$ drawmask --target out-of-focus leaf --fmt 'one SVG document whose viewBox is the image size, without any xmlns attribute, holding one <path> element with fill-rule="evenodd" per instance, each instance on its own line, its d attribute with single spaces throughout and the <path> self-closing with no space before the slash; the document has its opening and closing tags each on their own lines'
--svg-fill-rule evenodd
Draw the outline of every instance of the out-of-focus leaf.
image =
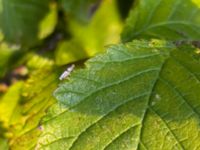
<svg viewBox="0 0 200 150">
<path fill-rule="evenodd" d="M 1 138 L 0 136 L 0 149 L 3 150 L 9 150 L 7 139 Z"/>
<path fill-rule="evenodd" d="M 191 56 L 196 59 L 200 62 L 200 48 L 199 48 L 194 51 L 196 52 L 189 55 L 193 55 Z"/>
<path fill-rule="evenodd" d="M 29 51 L 29 52 L 19 49 L 19 47 L 14 45 L 7 44 L 7 43 L 3 41 L 3 42 L 0 43 L 0 71 L 0 79 L 4 78 L 3 79 L 5 80 L 2 82 L 8 82 L 8 80 L 13 80 L 11 79 L 15 73 L 15 69 L 22 67 L 23 67 L 23 64 L 33 56 L 33 52 Z"/>
<path fill-rule="evenodd" d="M 58 46 L 56 52 L 56 62 L 58 65 L 62 65 L 66 64 L 70 62 L 74 62 L 75 61 L 80 60 L 88 56 L 88 54 L 82 46 L 77 41 L 73 40 L 68 40 L 70 41 L 61 41 Z"/>
<path fill-rule="evenodd" d="M 5 136 L 5 134 L 6 130 L 4 126 L 3 128 L 3 123 L 0 121 L 0 138 L 4 138 Z M 0 100 L 1 102 L 1 98 L 0 96 Z"/>
<path fill-rule="evenodd" d="M 90 60 L 86 65 L 87 68 L 73 72 L 69 81 L 61 84 L 55 93 L 55 97 L 64 105 L 54 105 L 49 111 L 43 122 L 43 132 L 38 142 L 37 149 L 76 150 L 127 150 L 131 149 L 140 150 L 146 149 L 155 150 L 187 150 L 198 149 L 200 145 L 200 92 L 200 63 L 188 55 L 185 50 L 175 48 L 172 44 L 161 41 L 154 40 L 150 42 L 140 41 L 134 41 L 130 43 L 111 46 L 106 54 L 100 55 Z"/>
<path fill-rule="evenodd" d="M 55 3 L 51 3 L 53 4 L 50 4 L 50 10 L 49 12 L 45 17 L 40 23 L 39 28 L 39 33 L 38 37 L 39 39 L 43 39 L 49 35 L 49 34 L 53 32 L 55 27 L 57 23 L 57 7 Z"/>
<path fill-rule="evenodd" d="M 4 37 L 2 32 L 1 31 L 0 29 L 0 42 L 4 40 L 3 39 Z"/>
<path fill-rule="evenodd" d="M 194 59 L 197 59 L 195 60 L 200 61 L 200 48 L 198 48 L 195 46 L 195 42 L 193 41 L 191 42 L 187 41 L 183 42 L 185 41 L 176 41 L 175 44 L 177 47 L 178 48 L 184 50 L 186 52 L 187 52 L 188 55 Z M 193 48 L 190 46 L 193 45 Z"/>
<path fill-rule="evenodd" d="M 75 20 L 69 20 L 69 29 L 73 38 L 71 41 L 67 41 L 61 42 L 56 51 L 56 63 L 60 65 L 66 64 L 82 59 L 88 58 L 95 55 L 96 54 L 103 51 L 105 46 L 109 44 L 114 44 L 119 42 L 120 38 L 120 34 L 122 26 L 122 23 L 117 9 L 116 2 L 115 0 L 103 0 L 99 8 L 88 25 L 83 25 L 79 23 Z"/>
<path fill-rule="evenodd" d="M 101 52 L 105 45 L 109 44 L 113 44 L 118 43 L 120 39 L 119 35 L 121 31 L 122 25 L 117 8 L 115 0 L 104 0 L 101 5 L 100 7 L 95 14 L 95 15 L 91 21 L 87 26 L 84 26 L 72 20 L 71 20 L 69 24 L 69 28 L 73 37 L 79 41 L 87 51 L 91 57 L 92 56 L 99 52 Z M 110 11 L 109 12 L 109 13 L 106 12 Z"/>
<path fill-rule="evenodd" d="M 13 115 L 14 110 L 18 104 L 20 99 L 20 93 L 21 95 L 20 91 L 22 87 L 23 82 L 19 82 L 10 87 L 9 91 L 6 93 L 0 102 L 0 122 L 2 122 L 4 127 L 8 128 L 8 127 L 10 123 L 11 116 Z"/>
<path fill-rule="evenodd" d="M 121 0 L 117 0 L 118 7 L 120 12 L 121 17 L 124 19 L 126 19 L 129 13 L 129 12 L 133 5 L 134 0 L 125 0 L 127 1 Z"/>
<path fill-rule="evenodd" d="M 44 69 L 47 70 L 52 70 L 52 65 L 53 67 L 54 63 L 52 60 L 46 59 L 42 57 L 37 55 L 33 55 L 31 59 L 27 62 L 27 67 L 32 70 L 38 70 L 40 71 Z"/>
<path fill-rule="evenodd" d="M 98 7 L 99 4 L 101 0 L 61 0 L 61 4 L 68 17 L 73 18 L 74 18 L 79 21 L 84 22 L 84 23 L 88 21 L 92 15 L 93 11 L 95 11 L 96 7 Z"/>
<path fill-rule="evenodd" d="M 133 40 L 131 39 L 142 38 L 149 39 L 154 38 L 158 38 L 172 40 L 199 40 L 200 38 L 200 0 L 155 0 L 157 1 L 151 0 L 136 0 L 133 8 L 127 21 L 122 35 L 122 39 L 124 42 Z"/>
<path fill-rule="evenodd" d="M 40 39 L 45 37 L 51 33 L 54 27 L 56 22 L 55 7 L 51 7 L 51 5 L 50 0 L 34 1 L 36 0 L 0 0 L 0 6 L 2 10 L 1 9 L 0 16 L 0 28 L 1 28 L 4 35 L 5 40 L 6 40 L 11 43 L 16 44 L 20 46 L 31 46 L 37 43 Z M 45 27 L 44 29 L 44 25 L 46 25 Z"/>
<path fill-rule="evenodd" d="M 9 61 L 12 55 L 16 50 L 11 48 L 5 43 L 1 42 L 3 43 L 0 43 L 0 78 L 4 76 L 6 72 L 6 71 L 11 67 L 7 65 L 9 65 Z"/>
<path fill-rule="evenodd" d="M 55 89 L 58 83 L 58 76 L 60 75 L 60 71 L 55 67 L 52 61 L 44 58 L 40 56 L 35 55 L 27 62 L 27 66 L 30 70 L 31 74 L 28 80 L 23 83 L 19 82 L 12 86 L 7 93 L 0 102 L 0 120 L 4 125 L 8 131 L 6 133 L 8 140 L 9 138 L 9 143 L 10 149 L 20 150 L 24 150 L 31 149 L 36 146 L 37 139 L 40 134 L 42 129 L 38 126 L 41 119 L 44 115 L 47 108 L 55 102 L 54 97 L 53 99 L 52 93 Z"/>
</svg>

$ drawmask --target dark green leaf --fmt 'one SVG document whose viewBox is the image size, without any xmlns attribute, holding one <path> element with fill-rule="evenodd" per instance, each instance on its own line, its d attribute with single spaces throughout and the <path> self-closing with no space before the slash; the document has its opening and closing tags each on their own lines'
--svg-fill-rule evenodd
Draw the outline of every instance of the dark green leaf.
<svg viewBox="0 0 200 150">
<path fill-rule="evenodd" d="M 73 19 L 73 17 L 82 22 L 86 22 L 90 19 L 94 12 L 98 7 L 100 5 L 100 1 L 102 0 L 61 0 L 61 3 L 64 9 L 68 16 L 71 16 Z"/>
<path fill-rule="evenodd" d="M 18 45 L 21 46 L 32 46 L 38 42 L 38 40 L 43 38 L 50 34 L 53 30 L 56 22 L 56 11 L 55 7 L 50 5 L 50 0 L 34 1 L 36 0 L 0 0 L 0 28 L 1 28 L 4 35 L 5 40 Z"/>
<path fill-rule="evenodd" d="M 172 40 L 200 40 L 200 1 L 198 0 L 155 0 L 157 1 L 151 0 L 136 0 L 133 8 L 127 20 L 122 36 L 122 41 L 130 41 L 137 38 L 143 38 L 147 39 L 156 38 Z"/>
</svg>

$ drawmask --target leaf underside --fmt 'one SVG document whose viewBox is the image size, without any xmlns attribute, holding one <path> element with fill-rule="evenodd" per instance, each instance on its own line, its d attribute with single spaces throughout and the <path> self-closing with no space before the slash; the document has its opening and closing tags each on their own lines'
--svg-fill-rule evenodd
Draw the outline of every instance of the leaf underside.
<svg viewBox="0 0 200 150">
<path fill-rule="evenodd" d="M 76 71 L 72 74 L 70 80 L 65 83 L 61 84 L 55 93 L 56 98 L 62 103 L 53 106 L 49 111 L 43 122 L 42 128 L 43 132 L 38 142 L 37 149 L 46 149 L 94 150 L 139 149 L 157 149 L 168 150 L 175 149 L 179 150 L 184 149 L 200 149 L 200 104 L 200 81 L 200 64 L 183 50 L 176 49 L 175 47 L 162 41 L 157 41 L 153 40 L 152 42 L 138 41 L 134 41 L 125 45 L 121 44 L 108 48 L 107 54 L 100 55 L 90 60 L 86 65 L 88 68 Z"/>
</svg>

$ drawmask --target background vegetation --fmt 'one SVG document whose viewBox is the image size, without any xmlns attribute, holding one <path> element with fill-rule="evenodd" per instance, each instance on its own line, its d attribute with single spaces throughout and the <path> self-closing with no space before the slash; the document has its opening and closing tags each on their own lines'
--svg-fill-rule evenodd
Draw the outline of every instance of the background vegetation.
<svg viewBox="0 0 200 150">
<path fill-rule="evenodd" d="M 162 150 L 181 149 L 196 150 L 200 149 L 200 41 L 200 0 L 194 0 L 81 0 L 0 0 L 0 150 L 12 149 L 16 150 L 43 149 L 62 150 L 67 149 L 90 150 L 110 149 L 114 150 L 143 149 Z M 66 80 L 58 81 L 60 76 L 70 64 L 75 64 L 76 68 Z"/>
</svg>

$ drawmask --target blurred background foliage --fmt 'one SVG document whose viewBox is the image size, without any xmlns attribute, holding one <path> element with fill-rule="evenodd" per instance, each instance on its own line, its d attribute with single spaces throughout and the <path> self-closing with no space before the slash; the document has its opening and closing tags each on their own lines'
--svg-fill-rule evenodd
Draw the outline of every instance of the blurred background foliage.
<svg viewBox="0 0 200 150">
<path fill-rule="evenodd" d="M 133 3 L 133 0 L 128 0 L 125 4 L 123 0 L 44 0 L 40 1 L 30 0 L 0 0 L 0 149 L 34 149 L 36 142 L 41 130 L 39 125 L 41 118 L 44 116 L 46 109 L 56 101 L 51 95 L 60 81 L 58 79 L 60 75 L 66 68 L 68 64 L 75 63 L 76 67 L 81 67 L 85 60 L 103 51 L 105 46 L 109 44 L 117 44 L 120 40 L 120 34 L 124 25 L 124 22 Z"/>
<path fill-rule="evenodd" d="M 0 40 L 1 58 L 0 67 L 4 70 L 10 68 L 4 66 L 9 64 L 9 62 L 16 65 L 18 59 L 22 65 L 23 63 L 22 58 L 26 59 L 26 55 L 31 52 L 38 53 L 38 54 L 51 59 L 58 65 L 64 65 L 79 60 L 88 58 L 102 51 L 102 50 L 105 45 L 118 43 L 120 39 L 120 34 L 124 23 L 124 19 L 127 15 L 133 0 L 129 0 L 125 3 L 121 0 L 56 0 L 50 0 L 38 1 L 30 0 L 26 1 L 22 0 L 0 0 Z M 0 76 L 2 77 L 6 71 L 1 71 Z M 15 60 L 15 64 L 11 62 Z"/>
</svg>

